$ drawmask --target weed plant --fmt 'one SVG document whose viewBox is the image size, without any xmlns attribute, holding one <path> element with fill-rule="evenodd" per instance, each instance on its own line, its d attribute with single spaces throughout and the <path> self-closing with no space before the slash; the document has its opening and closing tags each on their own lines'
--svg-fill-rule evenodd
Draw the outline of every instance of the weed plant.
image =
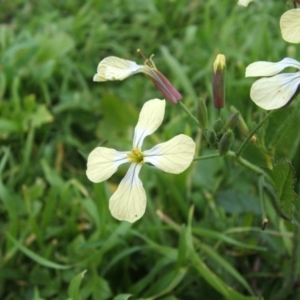
<svg viewBox="0 0 300 300">
<path fill-rule="evenodd" d="M 265 209 L 270 223 L 262 232 L 258 177 L 226 157 L 194 162 L 185 173 L 174 175 L 161 172 L 149 166 L 144 168 L 140 175 L 148 197 L 146 214 L 136 223 L 121 222 L 111 217 L 107 201 L 125 174 L 126 168 L 121 167 L 110 180 L 95 185 L 86 178 L 86 162 L 88 154 L 98 145 L 119 149 L 130 149 L 134 128 L 141 108 L 146 100 L 162 97 L 150 81 L 140 74 L 121 82 L 95 83 L 92 79 L 100 60 L 112 55 L 144 64 L 135 49 L 140 48 L 147 55 L 155 54 L 155 63 L 181 93 L 186 107 L 196 115 L 196 98 L 206 98 L 210 128 L 219 115 L 212 102 L 211 80 L 213 63 L 218 53 L 226 55 L 226 105 L 222 112 L 224 116 L 230 116 L 230 106 L 237 107 L 251 129 L 265 115 L 250 99 L 249 92 L 253 79 L 245 77 L 245 69 L 250 63 L 261 60 L 278 61 L 287 56 L 297 58 L 300 47 L 283 42 L 279 27 L 279 17 L 287 10 L 286 1 L 256 0 L 246 8 L 237 5 L 235 0 L 141 0 L 33 1 L 15 0 L 0 2 L 0 300 L 116 299 L 165 299 L 211 299 L 274 299 L 295 273 L 295 284 L 284 299 L 298 299 L 299 268 L 294 240 L 295 226 L 278 215 L 267 196 Z M 178 105 L 168 105 L 163 126 L 145 140 L 146 147 L 165 141 L 180 133 L 192 136 L 197 142 L 197 155 L 210 155 L 213 151 Z M 275 136 L 277 149 L 274 159 L 286 158 L 293 162 L 295 175 L 299 175 L 299 114 L 295 117 L 283 138 L 275 135 L 282 122 L 291 115 L 294 104 L 271 117 L 264 135 L 269 143 Z M 250 142 L 244 152 L 245 158 L 264 167 L 264 160 Z M 244 139 L 237 131 L 233 148 Z M 300 182 L 295 181 L 294 186 L 297 192 Z"/>
</svg>

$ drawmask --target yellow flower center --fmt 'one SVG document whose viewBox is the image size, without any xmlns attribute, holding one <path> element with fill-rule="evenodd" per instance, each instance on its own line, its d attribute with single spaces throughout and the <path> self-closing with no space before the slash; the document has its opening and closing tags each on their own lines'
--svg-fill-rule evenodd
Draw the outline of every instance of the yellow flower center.
<svg viewBox="0 0 300 300">
<path fill-rule="evenodd" d="M 143 162 L 144 155 L 143 154 L 139 149 L 132 149 L 130 154 L 129 152 L 127 155 L 128 160 L 129 158 L 129 162 L 133 162 L 142 164 Z"/>
</svg>

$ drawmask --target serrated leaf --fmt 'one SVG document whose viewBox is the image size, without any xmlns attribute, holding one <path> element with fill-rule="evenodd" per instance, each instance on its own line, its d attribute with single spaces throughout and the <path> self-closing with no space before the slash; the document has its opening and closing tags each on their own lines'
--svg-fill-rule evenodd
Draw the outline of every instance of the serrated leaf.
<svg viewBox="0 0 300 300">
<path fill-rule="evenodd" d="M 289 218 L 293 218 L 294 212 L 295 210 L 294 203 L 296 199 L 296 194 L 294 191 L 294 185 L 295 179 L 294 170 L 292 166 L 289 162 L 285 160 L 281 160 L 275 164 L 271 174 L 270 174 L 274 182 L 274 186 L 278 197 L 277 201 L 278 206 L 283 213 Z"/>
</svg>

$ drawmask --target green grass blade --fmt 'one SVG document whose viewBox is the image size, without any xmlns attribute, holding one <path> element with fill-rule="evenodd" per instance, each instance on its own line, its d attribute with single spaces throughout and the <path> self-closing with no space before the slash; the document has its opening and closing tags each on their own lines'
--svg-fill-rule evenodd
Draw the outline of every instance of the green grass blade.
<svg viewBox="0 0 300 300">
<path fill-rule="evenodd" d="M 11 240 L 16 247 L 24 254 L 30 258 L 37 263 L 43 266 L 50 268 L 57 269 L 62 269 L 60 270 L 71 268 L 71 266 L 68 266 L 55 263 L 44 258 L 30 250 L 24 246 L 18 241 L 14 238 L 7 232 L 6 233 L 7 237 Z"/>
</svg>

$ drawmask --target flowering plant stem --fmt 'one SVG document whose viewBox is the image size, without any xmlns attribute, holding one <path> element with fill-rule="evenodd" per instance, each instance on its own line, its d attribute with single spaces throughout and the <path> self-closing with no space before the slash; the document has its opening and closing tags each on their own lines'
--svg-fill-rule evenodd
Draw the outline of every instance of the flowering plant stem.
<svg viewBox="0 0 300 300">
<path fill-rule="evenodd" d="M 262 215 L 262 230 L 264 230 L 268 223 L 268 220 L 266 214 L 265 206 L 264 189 L 264 176 L 262 175 L 260 175 L 258 179 L 258 183 L 259 193 L 260 203 Z"/>
<path fill-rule="evenodd" d="M 264 123 L 272 114 L 275 110 L 272 110 L 266 115 L 248 135 L 246 139 L 243 142 L 235 154 L 239 157 L 244 149 L 251 138 L 255 133 Z"/>
<path fill-rule="evenodd" d="M 215 158 L 220 157 L 219 153 L 215 153 L 215 154 L 206 155 L 198 157 L 195 157 L 193 160 L 193 161 L 206 160 Z"/>
<path fill-rule="evenodd" d="M 193 122 L 199 127 L 199 125 L 200 125 L 198 120 L 197 119 L 189 110 L 183 103 L 182 101 L 179 101 L 179 104 L 181 107 Z"/>
<path fill-rule="evenodd" d="M 234 159 L 241 165 L 245 167 L 253 172 L 258 175 L 261 176 L 261 175 L 268 179 L 268 181 L 272 182 L 272 180 L 268 174 L 264 172 L 261 168 L 253 164 L 247 160 L 237 155 L 238 154 L 232 151 L 228 151 L 226 155 L 228 157 L 230 157 Z M 197 157 L 194 158 L 193 161 L 205 160 L 220 157 L 219 153 L 214 153 L 216 154 L 213 154 Z"/>
</svg>

